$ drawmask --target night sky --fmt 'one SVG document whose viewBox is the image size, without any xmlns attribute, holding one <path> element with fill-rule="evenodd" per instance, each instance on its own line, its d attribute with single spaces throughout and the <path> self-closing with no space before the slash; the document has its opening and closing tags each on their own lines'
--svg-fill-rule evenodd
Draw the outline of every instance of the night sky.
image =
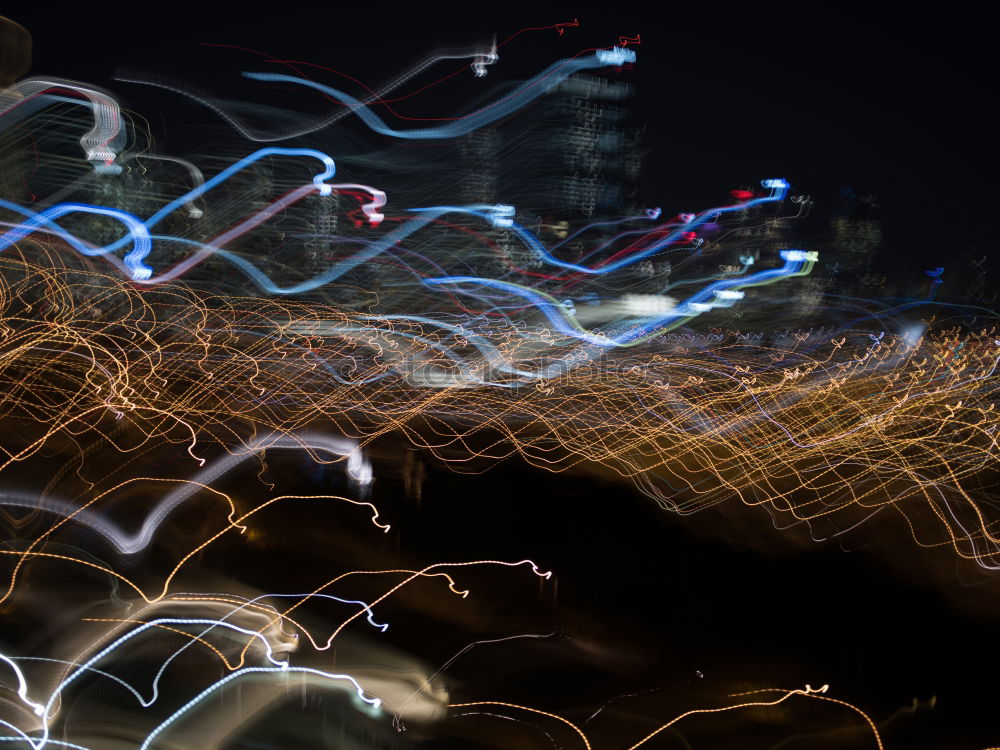
<svg viewBox="0 0 1000 750">
<path fill-rule="evenodd" d="M 556 56 L 615 42 L 619 36 L 641 36 L 638 62 L 629 78 L 636 84 L 635 112 L 647 128 L 651 155 L 643 174 L 646 201 L 670 211 L 694 210 L 710 204 L 736 186 L 755 183 L 765 175 L 785 176 L 797 191 L 832 205 L 841 186 L 879 197 L 890 262 L 942 265 L 954 253 L 974 246 L 991 253 L 995 241 L 989 226 L 994 189 L 991 140 L 998 124 L 991 87 L 996 72 L 986 16 L 893 3 L 857 10 L 753 7 L 700 9 L 682 7 L 612 13 L 608 9 L 572 7 L 523 16 L 488 5 L 457 11 L 393 9 L 373 20 L 366 8 L 343 6 L 323 12 L 293 6 L 261 13 L 201 7 L 187 12 L 124 11 L 95 14 L 83 5 L 59 10 L 26 7 L 17 17 L 35 36 L 35 72 L 103 82 L 122 69 L 153 70 L 215 82 L 221 90 L 230 82 L 207 65 L 202 43 L 239 45 L 279 57 L 328 65 L 365 81 L 381 81 L 431 49 L 501 39 L 522 28 L 580 21 L 561 37 L 546 33 L 530 37 L 494 68 L 498 76 L 524 77 Z M 139 104 L 149 96 L 137 86 L 111 85 L 125 101 Z M 439 103 L 433 93 L 421 105 L 431 109 Z"/>
</svg>

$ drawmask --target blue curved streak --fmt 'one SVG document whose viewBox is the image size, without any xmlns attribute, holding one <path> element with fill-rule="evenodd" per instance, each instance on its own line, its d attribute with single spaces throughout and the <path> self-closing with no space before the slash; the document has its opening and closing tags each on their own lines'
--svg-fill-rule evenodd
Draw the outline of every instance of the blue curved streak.
<svg viewBox="0 0 1000 750">
<path fill-rule="evenodd" d="M 581 71 L 606 67 L 634 61 L 636 57 L 634 51 L 615 48 L 616 55 L 607 50 L 601 50 L 585 57 L 557 61 L 523 84 L 502 100 L 445 125 L 422 129 L 398 130 L 390 127 L 361 101 L 341 90 L 310 80 L 284 74 L 256 72 L 243 72 L 244 76 L 253 80 L 289 83 L 305 86 L 321 92 L 347 106 L 372 130 L 380 134 L 398 138 L 415 140 L 446 139 L 463 135 L 490 124 L 531 103 L 571 76 Z"/>
<path fill-rule="evenodd" d="M 152 269 L 141 262 L 151 250 L 150 230 L 174 211 L 200 197 L 252 163 L 270 155 L 307 156 L 319 160 L 325 168 L 312 179 L 320 195 L 330 195 L 334 189 L 325 182 L 335 176 L 336 168 L 334 160 L 328 155 L 315 149 L 266 147 L 258 150 L 234 163 L 213 177 L 164 206 L 144 221 L 126 212 L 110 208 L 73 203 L 58 204 L 40 213 L 1 199 L 0 206 L 29 217 L 25 223 L 0 236 L 0 252 L 42 225 L 49 228 L 63 237 L 80 253 L 89 256 L 102 255 L 120 250 L 131 241 L 134 248 L 124 259 L 136 279 L 144 280 L 152 276 Z M 110 216 L 123 222 L 129 229 L 128 235 L 104 247 L 90 248 L 57 225 L 53 219 L 72 212 L 83 212 Z"/>
<path fill-rule="evenodd" d="M 790 188 L 785 180 L 764 180 L 765 185 L 771 189 L 770 195 L 753 199 L 744 203 L 713 209 L 702 214 L 690 222 L 681 225 L 673 232 L 643 250 L 620 259 L 616 262 L 597 267 L 591 267 L 563 261 L 553 256 L 531 232 L 513 221 L 505 226 L 518 236 L 539 258 L 551 265 L 585 274 L 602 275 L 635 263 L 656 253 L 664 247 L 674 242 L 684 233 L 689 232 L 711 219 L 717 218 L 720 214 L 743 210 L 761 204 L 783 200 Z M 496 223 L 498 215 L 480 210 L 474 207 L 439 206 L 426 208 L 408 209 L 413 212 L 461 212 L 477 216 L 489 222 Z"/>
<path fill-rule="evenodd" d="M 782 267 L 764 270 L 747 276 L 720 280 L 703 288 L 680 304 L 672 312 L 657 318 L 649 319 L 641 326 L 631 327 L 626 331 L 616 335 L 597 335 L 575 329 L 566 322 L 563 306 L 525 288 L 500 281 L 478 277 L 455 276 L 424 279 L 423 284 L 430 286 L 469 283 L 503 290 L 531 301 L 562 334 L 604 347 L 619 346 L 648 335 L 656 330 L 680 319 L 693 317 L 697 312 L 691 308 L 692 304 L 705 303 L 712 300 L 717 292 L 743 286 L 750 286 L 797 273 L 804 267 L 805 261 L 787 259 Z"/>
<path fill-rule="evenodd" d="M 129 230 L 127 235 L 115 243 L 119 248 L 131 240 L 134 248 L 124 257 L 124 262 L 131 271 L 134 279 L 149 279 L 154 271 L 141 261 L 150 253 L 152 245 L 147 226 L 137 217 L 124 211 L 116 209 L 77 203 L 65 203 L 57 204 L 40 213 L 22 209 L 15 204 L 0 200 L 0 205 L 9 208 L 29 217 L 26 221 L 0 236 L 0 252 L 31 234 L 40 227 L 54 229 L 65 238 L 82 254 L 91 256 L 102 255 L 109 252 L 109 247 L 91 249 L 73 235 L 64 231 L 53 220 L 71 213 L 85 213 L 108 216 L 122 222 Z"/>
</svg>

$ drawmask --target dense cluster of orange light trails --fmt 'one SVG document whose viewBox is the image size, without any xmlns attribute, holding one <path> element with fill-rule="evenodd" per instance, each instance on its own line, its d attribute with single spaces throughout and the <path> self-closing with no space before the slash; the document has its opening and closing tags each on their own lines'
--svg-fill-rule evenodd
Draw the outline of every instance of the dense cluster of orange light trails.
<svg viewBox="0 0 1000 750">
<path fill-rule="evenodd" d="M 503 387 L 466 384 L 428 388 L 412 382 L 413 363 L 445 371 L 454 365 L 433 344 L 460 351 L 463 341 L 409 321 L 378 320 L 325 306 L 256 299 L 206 297 L 178 287 L 142 291 L 111 277 L 26 264 L 7 258 L 0 274 L 3 336 L 0 416 L 24 422 L 22 445 L 4 447 L 0 472 L 32 458 L 55 440 L 113 443 L 127 464 L 163 440 L 188 446 L 192 475 L 214 444 L 235 452 L 261 434 L 291 434 L 319 421 L 364 444 L 386 434 L 401 434 L 463 470 L 478 470 L 513 454 L 555 472 L 581 462 L 604 465 L 631 479 L 668 509 L 686 514 L 731 499 L 766 507 L 786 523 L 807 522 L 824 536 L 851 527 L 875 513 L 892 512 L 904 517 L 919 545 L 949 545 L 960 555 L 993 569 L 1000 561 L 996 520 L 983 499 L 993 497 L 991 465 L 997 448 L 996 368 L 1000 345 L 993 327 L 968 333 L 931 326 L 924 334 L 793 332 L 771 345 L 737 331 L 721 332 L 707 343 L 669 337 L 581 362 L 564 376 Z M 526 347 L 523 331 L 497 329 L 491 343 L 522 371 L 564 355 L 564 344 L 543 335 Z"/>
</svg>

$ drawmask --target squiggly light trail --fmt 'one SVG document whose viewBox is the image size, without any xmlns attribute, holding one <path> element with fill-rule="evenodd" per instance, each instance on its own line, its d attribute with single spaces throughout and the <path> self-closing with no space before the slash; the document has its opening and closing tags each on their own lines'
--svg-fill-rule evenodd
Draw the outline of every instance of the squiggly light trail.
<svg viewBox="0 0 1000 750">
<path fill-rule="evenodd" d="M 193 457 L 203 442 L 236 443 L 235 453 L 254 452 L 232 425 L 244 421 L 282 434 L 306 429 L 320 414 L 359 444 L 398 430 L 444 457 L 450 447 L 496 435 L 471 455 L 490 461 L 516 453 L 541 466 L 560 470 L 582 461 L 603 463 L 634 479 L 666 505 L 686 513 L 720 501 L 730 493 L 805 523 L 884 508 L 910 516 L 927 510 L 956 552 L 995 568 L 998 542 L 971 491 L 996 450 L 994 395 L 1000 346 L 993 329 L 959 340 L 951 329 L 919 339 L 892 335 L 825 338 L 822 332 L 798 334 L 782 347 L 764 347 L 735 332 L 706 351 L 684 345 L 683 337 L 655 354 L 639 349 L 623 350 L 613 358 L 580 362 L 562 378 L 540 381 L 536 387 L 424 390 L 407 382 L 414 368 L 449 368 L 462 343 L 446 329 L 422 327 L 410 320 L 369 321 L 314 306 L 252 302 L 254 324 L 247 322 L 251 307 L 239 299 L 202 301 L 184 290 L 164 290 L 156 301 L 106 277 L 78 276 L 86 288 L 105 288 L 102 300 L 133 311 L 112 326 L 96 322 L 74 303 L 66 276 L 21 266 L 32 274 L 30 286 L 2 292 L 10 310 L 18 295 L 28 293 L 50 306 L 37 323 L 5 317 L 4 417 L 33 419 L 39 436 L 1 461 L 0 470 L 28 460 L 59 434 L 100 428 L 106 415 L 118 415 L 153 439 L 190 442 Z M 537 359 L 516 362 L 522 332 L 513 330 L 492 337 L 499 354 L 522 371 L 538 368 Z M 915 524 L 915 538 L 923 545 L 935 525 Z M 63 394 L 50 406 L 40 406 L 32 393 Z M 579 404 L 587 404 L 586 421 L 579 420 Z M 953 361 L 958 343 L 963 343 L 961 361 Z"/>
</svg>

